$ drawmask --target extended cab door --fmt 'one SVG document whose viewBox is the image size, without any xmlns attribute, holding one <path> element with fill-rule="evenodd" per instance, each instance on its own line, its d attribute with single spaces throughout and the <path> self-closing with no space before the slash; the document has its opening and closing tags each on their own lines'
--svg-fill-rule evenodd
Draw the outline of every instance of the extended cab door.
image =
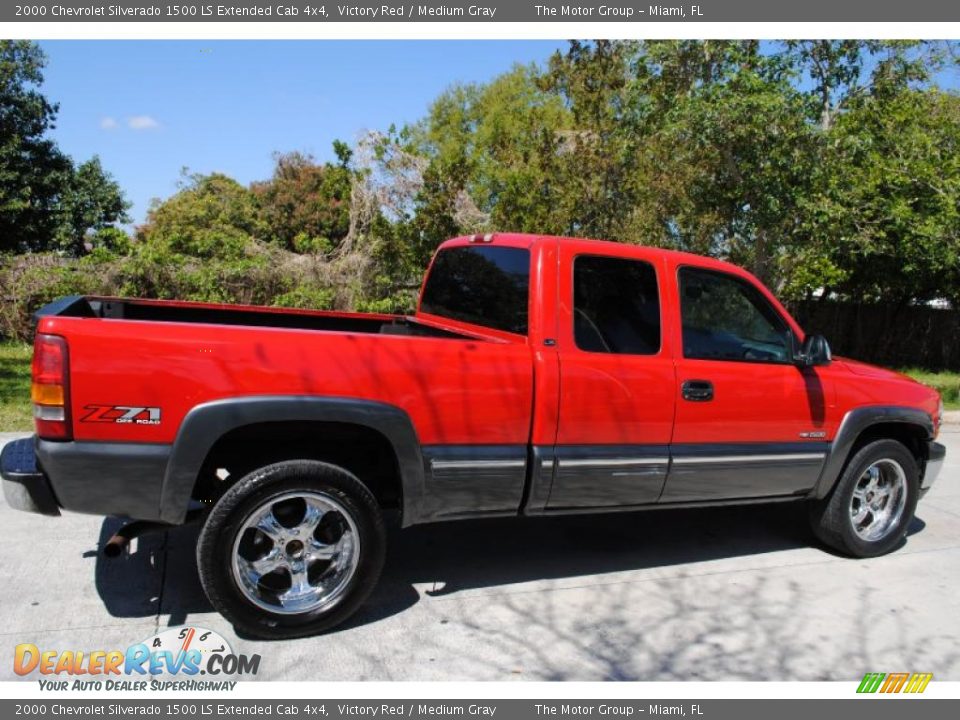
<svg viewBox="0 0 960 720">
<path fill-rule="evenodd" d="M 719 268 L 678 265 L 675 274 L 679 302 L 670 311 L 675 314 L 679 349 L 677 356 L 676 420 L 671 448 L 671 466 L 661 502 L 677 502 L 794 495 L 808 491 L 816 481 L 826 453 L 832 389 L 820 368 L 800 368 L 793 363 L 794 348 L 798 347 L 795 329 L 775 302 L 749 276 L 727 272 Z"/>
<path fill-rule="evenodd" d="M 552 483 L 546 503 L 546 511 L 583 508 L 639 505 L 656 502 L 663 487 L 669 462 L 668 452 L 676 397 L 675 374 L 662 297 L 664 266 L 662 258 L 642 248 L 567 242 L 559 247 L 558 300 L 559 413 L 557 440 L 552 459 Z"/>
</svg>

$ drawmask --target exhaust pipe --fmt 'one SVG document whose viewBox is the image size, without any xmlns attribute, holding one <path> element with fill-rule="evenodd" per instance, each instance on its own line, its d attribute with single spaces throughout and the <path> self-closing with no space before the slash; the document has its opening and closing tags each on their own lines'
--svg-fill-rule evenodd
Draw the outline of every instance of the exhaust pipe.
<svg viewBox="0 0 960 720">
<path fill-rule="evenodd" d="M 138 520 L 130 522 L 122 527 L 112 536 L 108 539 L 103 548 L 104 557 L 117 558 L 127 549 L 131 540 L 136 537 L 152 532 L 169 529 L 175 526 L 166 523 L 153 521 Z M 196 510 L 187 513 L 185 524 L 193 522 L 201 518 L 204 514 L 204 510 Z"/>
<path fill-rule="evenodd" d="M 103 549 L 104 555 L 109 558 L 115 558 L 120 556 L 128 547 L 131 540 L 144 534 L 153 531 L 170 527 L 171 526 L 163 523 L 148 521 L 133 521 L 122 527 L 107 541 Z"/>
</svg>

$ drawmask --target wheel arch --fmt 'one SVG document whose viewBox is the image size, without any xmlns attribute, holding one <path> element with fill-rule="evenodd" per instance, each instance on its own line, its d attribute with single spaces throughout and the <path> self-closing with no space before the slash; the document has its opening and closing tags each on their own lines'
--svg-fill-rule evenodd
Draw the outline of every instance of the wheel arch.
<svg viewBox="0 0 960 720">
<path fill-rule="evenodd" d="M 340 460 L 347 470 L 361 477 L 362 459 L 390 451 L 390 461 L 399 484 L 397 500 L 402 509 L 404 526 L 416 522 L 420 515 L 424 490 L 424 467 L 418 438 L 409 416 L 400 408 L 380 402 L 346 398 L 287 396 L 252 396 L 213 401 L 196 406 L 184 417 L 174 442 L 162 485 L 160 512 L 161 519 L 173 523 L 183 523 L 191 500 L 197 492 L 204 493 L 205 474 L 215 470 L 232 449 L 247 448 L 247 458 L 261 458 L 264 464 L 285 459 L 284 454 L 330 461 Z M 254 438 L 270 441 L 266 449 L 249 450 Z M 358 443 L 371 443 L 363 452 L 355 452 Z M 331 459 L 325 450 L 337 447 L 337 456 Z M 375 492 L 380 489 L 382 499 L 387 488 L 370 488 Z"/>
<path fill-rule="evenodd" d="M 847 462 L 857 449 L 866 442 L 877 439 L 893 439 L 902 442 L 916 458 L 921 471 L 926 460 L 926 441 L 933 438 L 933 421 L 929 414 L 916 408 L 897 406 L 869 406 L 851 410 L 844 416 L 811 496 L 819 499 L 827 496 L 836 484 L 845 468 Z"/>
</svg>

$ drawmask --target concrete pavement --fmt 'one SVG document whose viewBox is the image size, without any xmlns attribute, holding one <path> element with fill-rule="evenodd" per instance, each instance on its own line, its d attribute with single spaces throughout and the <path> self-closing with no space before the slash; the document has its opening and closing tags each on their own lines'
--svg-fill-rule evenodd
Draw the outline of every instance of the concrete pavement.
<svg viewBox="0 0 960 720">
<path fill-rule="evenodd" d="M 0 502 L 0 524 L 5 552 L 0 555 L 0 601 L 5 621 L 0 632 L 0 679 L 12 679 L 13 645 L 25 642 L 61 649 L 123 648 L 158 631 L 184 623 L 214 629 L 228 638 L 236 651 L 262 654 L 260 678 L 291 680 L 605 680 L 854 680 L 868 671 L 928 671 L 941 680 L 960 680 L 960 427 L 952 425 L 941 435 L 948 448 L 947 465 L 936 486 L 921 504 L 907 543 L 894 554 L 868 561 L 848 560 L 813 545 L 800 506 L 780 505 L 549 519 L 462 522 L 392 531 L 385 575 L 372 598 L 348 626 L 324 636 L 295 641 L 261 642 L 240 638 L 209 606 L 198 584 L 194 556 L 196 529 L 180 528 L 139 538 L 129 555 L 111 560 L 96 551 L 119 525 L 116 520 L 71 514 L 52 519 L 15 512 Z"/>
</svg>

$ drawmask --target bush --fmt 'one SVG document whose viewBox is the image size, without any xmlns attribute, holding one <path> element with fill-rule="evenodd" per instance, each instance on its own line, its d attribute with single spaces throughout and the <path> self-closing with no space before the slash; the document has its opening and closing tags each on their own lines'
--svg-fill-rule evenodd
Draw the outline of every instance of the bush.
<svg viewBox="0 0 960 720">
<path fill-rule="evenodd" d="M 15 256 L 0 261 L 0 290 L 4 299 L 0 315 L 0 337 L 31 341 L 35 325 L 33 314 L 44 305 L 65 295 L 96 295 L 276 306 L 309 309 L 359 310 L 382 312 L 408 312 L 413 306 L 411 293 L 388 294 L 384 292 L 370 298 L 364 295 L 366 264 L 349 256 L 328 261 L 323 255 L 302 255 L 257 242 L 247 242 L 241 257 L 198 258 L 174 252 L 163 244 L 134 243 L 128 255 L 119 255 L 102 246 L 80 259 L 63 257 L 52 253 Z"/>
<path fill-rule="evenodd" d="M 272 305 L 291 308 L 324 310 L 333 308 L 335 294 L 332 289 L 304 286 L 300 286 L 292 290 L 276 297 Z"/>
<path fill-rule="evenodd" d="M 33 314 L 44 305 L 62 296 L 77 294 L 111 294 L 112 285 L 110 267 L 112 261 L 103 261 L 102 256 L 94 255 L 80 260 L 66 259 L 51 253 L 16 256 L 0 266 L 0 291 L 4 297 L 0 313 L 0 333 L 3 337 L 30 340 L 33 334 Z"/>
</svg>

